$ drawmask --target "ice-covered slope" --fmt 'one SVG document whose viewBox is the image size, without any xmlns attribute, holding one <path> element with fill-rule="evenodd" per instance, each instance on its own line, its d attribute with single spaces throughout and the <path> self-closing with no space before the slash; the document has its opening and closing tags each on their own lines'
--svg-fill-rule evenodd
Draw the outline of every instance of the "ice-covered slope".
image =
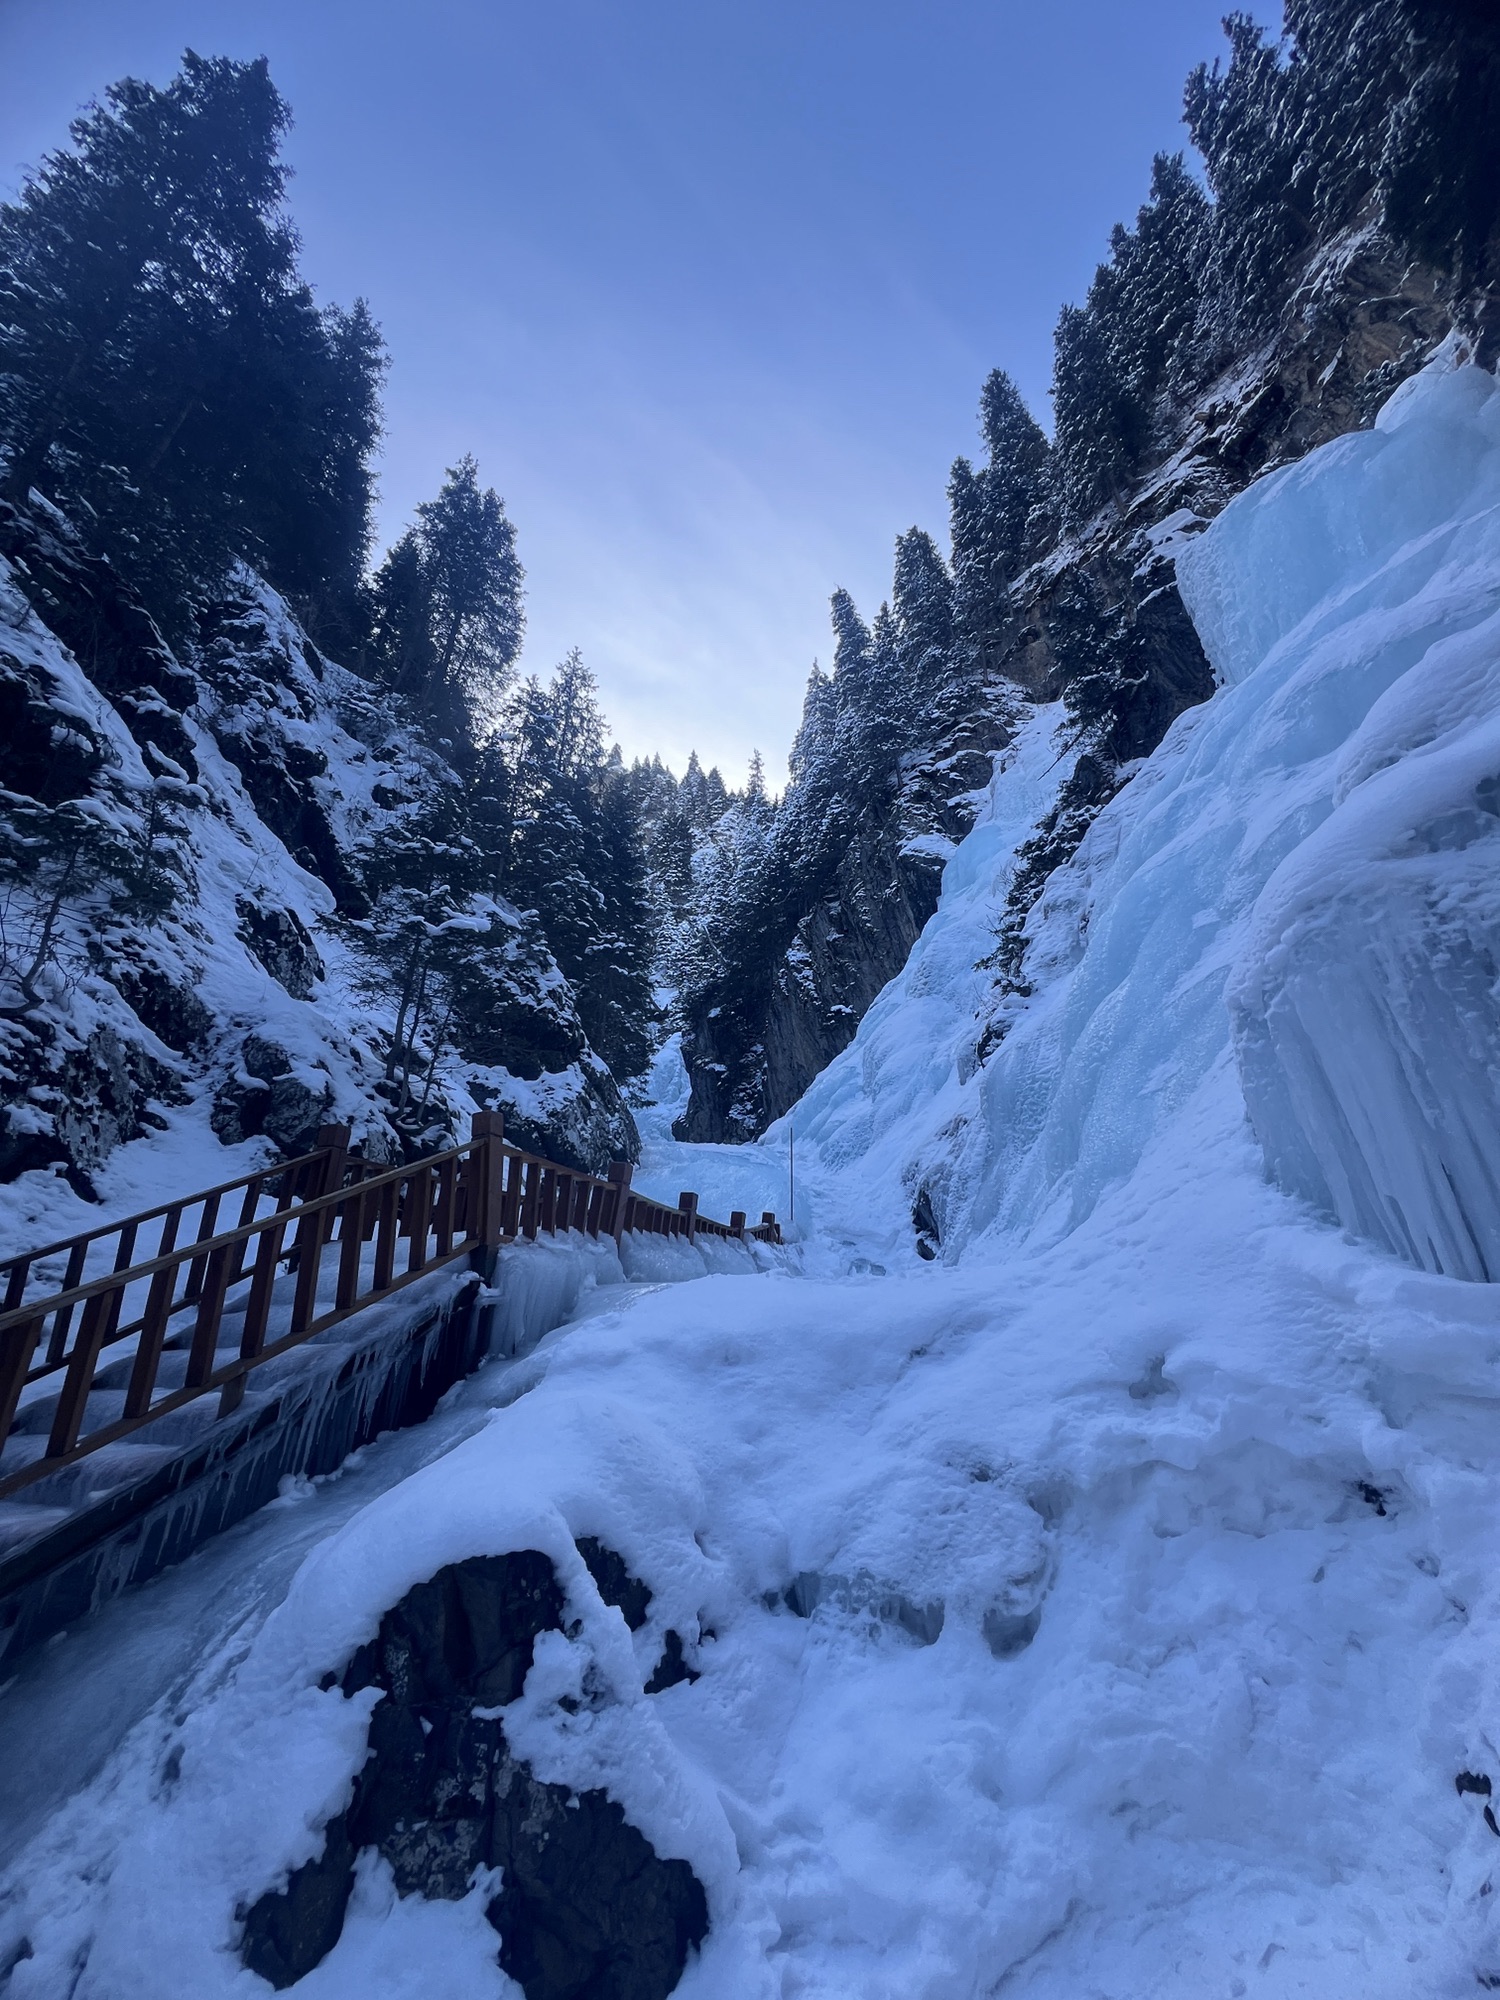
<svg viewBox="0 0 1500 2000">
<path fill-rule="evenodd" d="M 1030 712 L 996 762 L 988 794 L 974 827 L 945 867 L 941 899 L 900 974 L 884 989 L 860 1023 L 854 1042 L 823 1071 L 790 1116 L 770 1127 L 761 1148 L 780 1153 L 792 1132 L 804 1155 L 804 1215 L 824 1233 L 896 1254 L 911 1241 L 912 1161 L 943 1143 L 964 1115 L 974 1068 L 977 1025 L 992 976 L 981 963 L 993 944 L 989 929 L 1004 903 L 1015 853 L 1050 806 L 1069 767 L 1062 750 L 1063 706 L 1059 701 Z"/>
<path fill-rule="evenodd" d="M 1374 430 L 1340 440 L 1247 491 L 1178 559 L 1182 588 L 1224 685 L 1210 702 L 1186 713 L 1048 886 L 1032 915 L 1025 969 L 1032 996 L 1014 1005 L 1004 1042 L 969 1083 L 962 1080 L 964 1018 L 977 990 L 967 966 L 985 945 L 968 852 L 994 881 L 993 843 L 1014 840 L 1025 777 L 1001 772 L 992 819 L 972 835 L 951 870 L 970 892 L 948 892 L 915 957 L 796 1115 L 839 1213 L 870 1212 L 868 1188 L 881 1189 L 883 1224 L 924 1192 L 950 1255 L 986 1236 L 1075 1227 L 1215 1067 L 1245 1102 L 1275 1178 L 1341 1222 L 1426 1268 L 1477 1278 L 1500 1271 L 1500 1008 L 1494 990 L 1500 949 L 1500 394 L 1493 377 L 1446 354 L 1391 398 Z M 910 999 L 924 963 L 944 966 L 945 1025 L 938 1035 Z"/>
</svg>

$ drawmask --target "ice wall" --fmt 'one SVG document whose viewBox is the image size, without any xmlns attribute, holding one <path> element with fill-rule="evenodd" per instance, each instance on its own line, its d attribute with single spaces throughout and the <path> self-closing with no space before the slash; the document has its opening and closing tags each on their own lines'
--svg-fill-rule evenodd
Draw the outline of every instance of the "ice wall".
<svg viewBox="0 0 1500 2000">
<path fill-rule="evenodd" d="M 1248 489 L 1179 558 L 1180 587 L 1222 684 L 1212 701 L 1185 714 L 1047 887 L 1029 922 L 1028 1001 L 1014 1009 L 1003 1043 L 976 1075 L 971 1054 L 992 990 L 982 970 L 1015 848 L 1050 801 L 1058 761 L 1057 716 L 1040 714 L 1018 738 L 980 822 L 949 863 L 941 904 L 907 964 L 792 1115 L 808 1164 L 805 1199 L 819 1227 L 912 1251 L 912 1194 L 925 1190 L 939 1212 L 947 1257 L 992 1234 L 1055 1234 L 1075 1226 L 1206 1086 L 1221 1125 L 1249 1118 L 1273 1178 L 1330 1217 L 1428 1269 L 1479 1279 L 1500 1273 L 1500 466 L 1500 392 L 1493 377 L 1447 352 L 1392 397 L 1373 430 L 1341 439 Z"/>
<path fill-rule="evenodd" d="M 1030 712 L 997 762 L 989 792 L 974 826 L 945 866 L 941 900 L 901 971 L 877 997 L 859 1024 L 855 1039 L 814 1081 L 792 1114 L 770 1127 L 761 1146 L 781 1152 L 791 1125 L 806 1166 L 798 1211 L 821 1229 L 854 1238 L 868 1233 L 910 1246 L 913 1163 L 964 1115 L 971 1089 L 980 1019 L 994 976 L 980 964 L 994 946 L 993 926 L 1005 900 L 1016 852 L 1049 809 L 1072 763 L 1063 754 L 1063 705 L 1056 703 Z"/>
<path fill-rule="evenodd" d="M 1136 1165 L 1150 1140 L 1193 1094 L 1233 1047 L 1246 1105 L 1274 1176 L 1342 1222 L 1427 1267 L 1478 1278 L 1500 1270 L 1497 1111 L 1500 805 L 1500 393 L 1492 376 L 1444 357 L 1392 397 L 1373 431 L 1339 440 L 1242 494 L 1179 561 L 1181 590 L 1224 685 L 1210 703 L 1181 717 L 1144 771 L 1106 811 L 1033 914 L 1030 970 L 1038 993 L 984 1073 L 976 1113 L 984 1139 L 962 1232 L 1071 1226 Z"/>
<path fill-rule="evenodd" d="M 1362 1235 L 1431 1270 L 1469 1279 L 1500 1279 L 1500 497 L 1500 392 L 1491 378 L 1472 367 L 1420 383 L 1388 406 L 1376 431 L 1307 478 L 1268 482 L 1229 512 L 1189 587 L 1196 616 L 1232 671 L 1274 672 L 1285 657 L 1309 698 L 1361 710 L 1366 686 L 1383 686 L 1332 760 L 1329 815 L 1283 862 L 1260 895 L 1227 988 L 1234 1047 L 1247 1107 L 1274 1177 Z M 1248 578 L 1270 580 L 1254 625 L 1234 615 Z"/>
</svg>

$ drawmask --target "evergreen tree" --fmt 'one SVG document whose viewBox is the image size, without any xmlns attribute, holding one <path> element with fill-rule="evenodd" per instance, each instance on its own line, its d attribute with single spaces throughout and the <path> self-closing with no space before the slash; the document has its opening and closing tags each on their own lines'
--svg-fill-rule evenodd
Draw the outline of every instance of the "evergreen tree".
<svg viewBox="0 0 1500 2000">
<path fill-rule="evenodd" d="M 836 724 L 835 706 L 831 681 L 815 659 L 810 672 L 801 720 L 789 758 L 789 770 L 794 785 L 805 783 L 810 773 L 821 766 L 830 755 Z"/>
<path fill-rule="evenodd" d="M 0 205 L 0 444 L 5 490 L 18 499 L 35 486 L 81 520 L 170 631 L 184 631 L 193 601 L 217 589 L 237 558 L 258 566 L 322 630 L 347 621 L 364 561 L 383 349 L 366 309 L 320 311 L 296 270 L 297 240 L 282 207 L 287 172 L 278 151 L 290 118 L 265 65 L 188 55 L 166 90 L 127 78 L 71 125 L 72 148 L 49 155 L 14 204 Z"/>
<path fill-rule="evenodd" d="M 1098 314 L 1066 304 L 1061 311 L 1055 332 L 1053 395 L 1059 495 L 1065 521 L 1079 526 L 1123 492 L 1131 471 L 1140 428 L 1140 415 L 1112 360 Z"/>
<path fill-rule="evenodd" d="M 1006 616 L 1010 583 L 1044 546 L 1054 525 L 1050 519 L 1051 449 L 1009 376 L 997 368 L 988 376 L 981 395 L 981 427 L 987 449 L 987 464 L 977 472 L 962 458 L 954 463 L 948 491 L 953 568 L 954 643 L 961 672 L 971 686 L 987 653 L 997 646 Z"/>
<path fill-rule="evenodd" d="M 644 835 L 635 796 L 623 773 L 606 770 L 598 809 L 595 878 L 604 904 L 599 936 L 593 941 L 579 987 L 579 1012 L 591 1041 L 619 1079 L 642 1075 L 650 1064 L 658 1015 L 650 976 L 657 942 L 647 876 Z"/>
<path fill-rule="evenodd" d="M 630 1077 L 647 1067 L 655 1012 L 649 977 L 652 937 L 641 828 L 626 773 L 607 764 L 596 683 L 575 649 L 545 685 L 533 676 L 522 687 L 517 705 L 514 752 L 515 835 L 506 890 L 522 907 L 535 910 L 559 965 L 574 986 L 580 1019 L 594 1047 L 619 1077 Z"/>
<path fill-rule="evenodd" d="M 1180 389 L 1193 378 L 1192 346 L 1214 213 L 1180 156 L 1156 156 L 1149 198 L 1139 211 L 1133 232 L 1118 224 L 1112 233 L 1110 261 L 1097 268 L 1084 308 L 1064 307 L 1057 329 L 1054 384 L 1058 481 L 1065 517 L 1075 526 L 1120 494 L 1143 464 L 1154 439 L 1159 400 L 1169 384 Z"/>
<path fill-rule="evenodd" d="M 710 824 L 715 823 L 722 814 L 729 801 L 729 793 L 717 766 L 711 766 L 704 778 L 704 811 Z"/>
<path fill-rule="evenodd" d="M 891 613 L 894 626 L 894 655 L 897 672 L 896 696 L 902 745 L 908 749 L 929 733 L 944 706 L 953 670 L 954 632 L 953 579 L 931 535 L 915 527 L 897 539 L 895 558 Z"/>
<path fill-rule="evenodd" d="M 1047 441 L 1008 373 L 998 368 L 991 371 L 981 391 L 981 429 L 986 446 L 987 464 L 983 483 L 989 560 L 1013 576 L 1036 554 L 1048 526 L 1044 515 L 1049 494 L 1051 455 Z"/>
<path fill-rule="evenodd" d="M 1096 280 L 1102 295 L 1096 310 L 1104 313 L 1115 364 L 1127 382 L 1139 414 L 1139 429 L 1131 444 L 1139 455 L 1150 441 L 1149 422 L 1155 400 L 1165 384 L 1181 384 L 1188 369 L 1186 350 L 1191 339 L 1202 294 L 1202 273 L 1213 221 L 1213 208 L 1179 154 L 1155 156 L 1148 201 L 1139 209 L 1133 232 L 1118 224 L 1112 233 L 1112 260 Z"/>
<path fill-rule="evenodd" d="M 1192 140 L 1202 155 L 1217 204 L 1203 278 L 1210 309 L 1198 334 L 1197 370 L 1204 378 L 1224 367 L 1236 350 L 1270 332 L 1286 293 L 1296 257 L 1314 242 L 1316 157 L 1305 145 L 1299 104 L 1301 73 L 1294 74 L 1248 13 L 1231 13 L 1223 24 L 1232 49 L 1228 65 L 1199 66 L 1187 81 L 1183 110 Z"/>
<path fill-rule="evenodd" d="M 462 828 L 461 802 L 455 789 L 446 788 L 403 814 L 393 815 L 360 860 L 371 907 L 365 917 L 348 923 L 348 935 L 371 991 L 394 1000 L 395 1015 L 387 1047 L 385 1086 L 393 1121 L 416 1151 L 426 1142 L 436 1068 L 451 1044 L 456 1008 L 452 980 L 461 974 L 481 925 L 472 905 L 484 882 L 483 856 Z"/>
<path fill-rule="evenodd" d="M 524 631 L 523 572 L 515 547 L 515 531 L 495 490 L 479 488 L 477 463 L 468 455 L 449 471 L 436 499 L 418 506 L 416 523 L 393 546 L 373 581 L 375 656 L 396 688 L 443 725 L 459 724 L 477 739 L 496 725 L 500 700 L 509 682 Z"/>
</svg>

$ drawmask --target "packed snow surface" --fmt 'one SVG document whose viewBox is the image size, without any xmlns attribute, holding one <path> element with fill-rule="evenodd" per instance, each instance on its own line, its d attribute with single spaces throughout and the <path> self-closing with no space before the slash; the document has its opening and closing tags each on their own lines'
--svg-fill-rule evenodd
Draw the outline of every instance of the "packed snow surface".
<svg viewBox="0 0 1500 2000">
<path fill-rule="evenodd" d="M 578 1628 L 546 1637 L 506 1731 L 542 1779 L 607 1787 L 662 1854 L 687 1857 L 707 1887 L 712 1929 L 677 1991 L 687 2000 L 1145 1999 L 1422 2000 L 1500 1986 L 1499 1841 L 1470 1778 L 1500 1784 L 1500 1290 L 1447 1260 L 1449 1244 L 1486 1245 L 1483 1162 L 1495 1156 L 1494 992 L 1479 979 L 1494 893 L 1481 876 L 1494 718 L 1496 391 L 1490 377 L 1439 365 L 1402 396 L 1374 433 L 1328 447 L 1230 506 L 1185 561 L 1187 595 L 1224 682 L 1106 811 L 1034 919 L 1030 996 L 976 1067 L 978 976 L 1015 847 L 1047 793 L 1055 717 L 1036 716 L 1001 775 L 914 961 L 796 1114 L 809 1220 L 801 1274 L 722 1275 L 611 1299 L 546 1339 L 477 1429 L 331 1526 L 272 1602 L 256 1601 L 187 1687 L 140 1718 L 101 1773 L 36 1835 L 7 1877 L 0 1940 L 11 2000 L 199 2000 L 268 1990 L 238 1965 L 235 1912 L 316 1852 L 364 1754 L 367 1700 L 318 1689 L 412 1584 L 457 1557 L 532 1547 L 553 1557 Z M 364 1867 L 340 1944 L 297 1990 L 323 2000 L 510 1995 L 476 1891 L 459 1904 L 397 1898 L 385 1864 Z M 601 1603 L 573 1543 L 601 1536 L 656 1593 L 642 1633 Z M 650 1172 L 728 1193 L 729 1163 L 650 1133 Z M 640 1689 L 670 1625 L 702 1677 L 649 1698 Z M 908 1216 L 919 1185 L 943 1208 L 943 1259 L 918 1265 Z M 1462 1131 L 1442 1091 L 1463 1061 Z M 784 1134 L 743 1162 L 772 1175 Z"/>
</svg>

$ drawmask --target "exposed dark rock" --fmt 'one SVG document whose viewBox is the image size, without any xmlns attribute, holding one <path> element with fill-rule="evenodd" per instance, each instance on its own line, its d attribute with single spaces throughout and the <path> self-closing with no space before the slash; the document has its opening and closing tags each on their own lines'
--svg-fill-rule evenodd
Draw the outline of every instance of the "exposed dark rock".
<svg viewBox="0 0 1500 2000">
<path fill-rule="evenodd" d="M 828 892 L 796 919 L 791 942 L 765 968 L 765 978 L 737 1004 L 706 1006 L 695 1012 L 684 1028 L 683 1050 L 693 1083 L 689 1106 L 673 1127 L 676 1137 L 696 1142 L 750 1139 L 797 1101 L 815 1076 L 852 1040 L 860 1020 L 879 990 L 902 968 L 918 935 L 937 906 L 946 844 L 967 831 L 974 813 L 936 785 L 932 767 L 922 765 L 880 818 L 860 827 L 838 861 Z M 989 780 L 990 755 L 984 752 L 980 782 Z M 1004 730 L 995 726 L 992 748 L 1004 742 Z"/>
<path fill-rule="evenodd" d="M 384 1693 L 371 1718 L 369 1758 L 357 1779 L 352 1804 L 328 1827 L 324 1853 L 256 1903 L 246 1916 L 241 1951 L 245 1963 L 282 1987 L 309 1971 L 338 1940 L 357 1851 L 373 1846 L 389 1861 L 399 1892 L 452 1900 L 467 1894 L 479 1870 L 501 1869 L 501 1887 L 486 1912 L 500 1934 L 499 1963 L 532 2000 L 665 2000 L 708 1926 L 705 1893 L 686 1862 L 662 1859 L 607 1794 L 542 1783 L 510 1753 L 497 1712 L 521 1693 L 540 1632 L 560 1625 L 565 1605 L 549 1560 L 536 1551 L 451 1564 L 406 1595 L 349 1665 L 342 1682 L 345 1695 L 373 1685 Z M 595 1557 L 610 1585 L 638 1586 L 617 1556 L 595 1543 Z"/>
<path fill-rule="evenodd" d="M 661 1859 L 613 1801 L 596 1789 L 571 1797 L 562 1786 L 541 1786 L 529 1778 L 506 1794 L 507 1843 L 501 1892 L 486 1912 L 501 1934 L 500 1964 L 532 2000 L 663 2000 L 678 1984 L 690 1951 L 701 1943 L 709 1925 L 704 1890 L 685 1861 Z"/>
<path fill-rule="evenodd" d="M 912 1218 L 918 1253 L 926 1261 L 935 1261 L 941 1242 L 941 1234 L 930 1191 L 925 1185 L 919 1188 L 913 1205 Z"/>
<path fill-rule="evenodd" d="M 1368 1481 L 1358 1481 L 1355 1487 L 1361 1500 L 1374 1511 L 1377 1516 L 1384 1518 L 1388 1512 L 1386 1501 L 1393 1498 L 1394 1489 L 1388 1488 L 1383 1489 Z"/>
<path fill-rule="evenodd" d="M 1016 1657 L 1032 1643 L 1040 1626 L 1042 1613 L 1039 1605 L 1018 1613 L 996 1607 L 986 1612 L 982 1621 L 982 1635 L 996 1660 L 1008 1660 Z"/>
<path fill-rule="evenodd" d="M 664 1636 L 663 1653 L 644 1689 L 649 1696 L 660 1693 L 676 1685 L 695 1682 L 702 1676 L 685 1660 L 682 1637 L 673 1629 L 668 1629 Z"/>
<path fill-rule="evenodd" d="M 257 959 L 294 999 L 311 999 L 315 984 L 324 978 L 325 969 L 311 934 L 293 909 L 262 906 L 240 899 L 237 904 L 240 936 Z"/>
<path fill-rule="evenodd" d="M 90 680 L 111 699 L 124 694 L 142 700 L 152 693 L 178 713 L 192 705 L 198 696 L 198 679 L 177 663 L 143 604 L 108 561 L 89 552 L 75 532 L 52 509 L 23 509 L 0 499 L 0 552 L 13 564 L 17 580 L 42 621 L 62 640 Z"/>
<path fill-rule="evenodd" d="M 114 971 L 114 983 L 141 1022 L 167 1046 L 184 1056 L 200 1047 L 213 1032 L 214 1015 L 194 991 L 151 962 L 119 962 Z"/>
<path fill-rule="evenodd" d="M 247 1914 L 241 1947 L 243 1964 L 278 1990 L 289 1988 L 317 1966 L 339 1940 L 353 1881 L 355 1851 L 348 1834 L 343 1814 L 327 1824 L 323 1854 L 292 1872 L 285 1892 L 262 1897 Z"/>
<path fill-rule="evenodd" d="M 1175 1386 L 1165 1375 L 1165 1356 L 1158 1355 L 1151 1358 L 1142 1376 L 1128 1386 L 1128 1393 L 1133 1400 L 1149 1402 L 1166 1398 L 1175 1398 L 1178 1392 Z"/>
<path fill-rule="evenodd" d="M 653 1593 L 646 1584 L 632 1575 L 621 1556 L 593 1536 L 577 1537 L 577 1548 L 604 1602 L 620 1609 L 631 1631 L 639 1630 L 646 1622 Z"/>
<path fill-rule="evenodd" d="M 61 1064 L 58 1076 L 61 1101 L 55 1124 L 65 1156 L 86 1175 L 92 1173 L 116 1147 L 162 1121 L 150 1112 L 151 1099 L 174 1102 L 182 1096 L 178 1077 L 108 1026 L 99 1026 Z"/>
<path fill-rule="evenodd" d="M 225 1080 L 215 1095 L 210 1116 L 213 1131 L 227 1145 L 264 1132 L 289 1157 L 311 1150 L 319 1127 L 326 1122 L 332 1102 L 332 1084 L 326 1077 L 319 1087 L 295 1073 L 289 1052 L 257 1034 L 246 1035 L 240 1051 L 240 1070 Z"/>
<path fill-rule="evenodd" d="M 86 796 L 105 761 L 104 747 L 81 717 L 65 714 L 53 704 L 55 685 L 46 674 L 0 647 L 0 787 L 48 806 Z"/>
<path fill-rule="evenodd" d="M 333 891 L 339 912 L 359 917 L 368 910 L 368 899 L 341 849 L 325 805 L 306 781 L 290 771 L 285 741 L 268 732 L 223 727 L 216 732 L 221 750 L 237 770 L 258 816 L 282 840 L 299 864 L 320 878 Z"/>
<path fill-rule="evenodd" d="M 549 1559 L 533 1550 L 496 1557 L 477 1557 L 447 1567 L 414 1588 L 382 1620 L 378 1637 L 358 1652 L 343 1676 L 346 1695 L 373 1684 L 389 1690 L 401 1704 L 476 1702 L 484 1706 L 501 1706 L 519 1696 L 531 1665 L 536 1635 L 561 1624 L 564 1602 Z"/>
</svg>

